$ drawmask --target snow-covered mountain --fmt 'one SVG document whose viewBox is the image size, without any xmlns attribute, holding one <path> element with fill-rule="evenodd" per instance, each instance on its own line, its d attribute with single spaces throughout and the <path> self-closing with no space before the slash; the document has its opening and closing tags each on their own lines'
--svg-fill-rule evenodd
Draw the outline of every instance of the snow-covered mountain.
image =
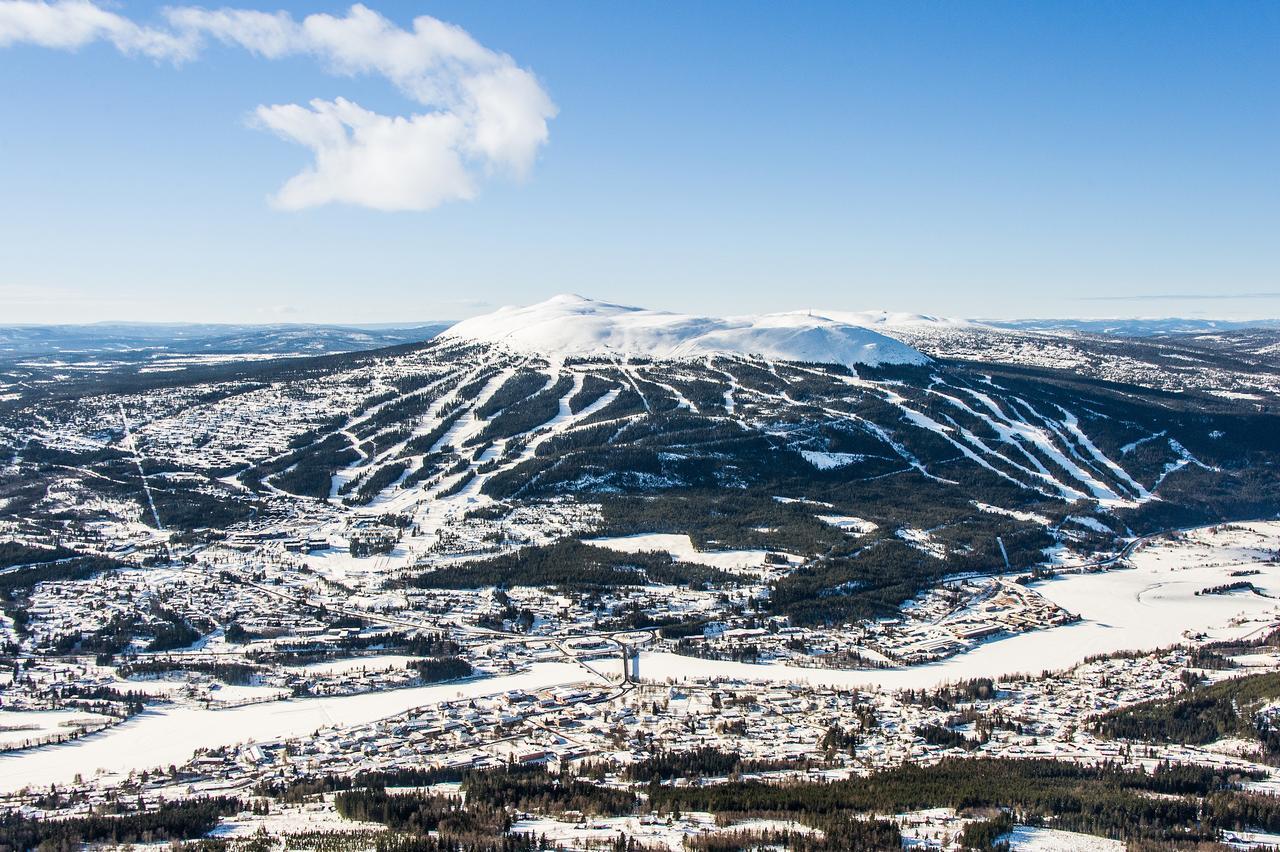
<svg viewBox="0 0 1280 852">
<path fill-rule="evenodd" d="M 924 364 L 930 359 L 911 346 L 870 329 L 869 325 L 890 315 L 878 314 L 837 314 L 813 311 L 719 318 L 701 317 L 613 304 L 573 295 L 561 295 L 531 306 L 502 308 L 492 313 L 460 322 L 441 335 L 442 339 L 504 346 L 512 352 L 550 356 L 648 357 L 658 359 L 683 359 L 713 354 L 758 356 L 772 360 L 844 364 Z"/>
<path fill-rule="evenodd" d="M 771 614 L 805 624 L 838 623 L 888 613 L 947 575 L 1029 569 L 1060 548 L 1110 548 L 1132 533 L 1273 515 L 1280 509 L 1279 371 L 1266 335 L 1235 344 L 1223 333 L 1204 340 L 1124 339 L 1082 333 L 1021 331 L 922 316 L 814 311 L 723 319 L 692 317 L 560 297 L 466 321 L 425 344 L 302 359 L 76 373 L 65 366 L 0 368 L 0 523 L 66 542 L 68 525 L 116 526 L 126 538 L 141 528 L 297 535 L 325 523 L 350 544 L 390 523 L 408 542 L 338 581 L 408 575 L 435 564 L 433 584 L 491 582 L 488 567 L 438 567 L 525 546 L 530 556 L 513 584 L 617 584 L 637 575 L 599 574 L 596 551 L 563 551 L 565 539 L 642 535 L 687 536 L 707 547 L 793 553 L 804 570 L 783 569 L 768 597 Z"/>
</svg>

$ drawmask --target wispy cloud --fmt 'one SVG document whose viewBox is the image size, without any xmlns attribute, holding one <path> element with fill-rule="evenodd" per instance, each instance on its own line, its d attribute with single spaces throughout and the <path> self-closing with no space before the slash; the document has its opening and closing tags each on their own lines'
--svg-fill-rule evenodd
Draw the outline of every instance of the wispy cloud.
<svg viewBox="0 0 1280 852">
<path fill-rule="evenodd" d="M 299 55 L 312 56 L 337 75 L 379 74 L 427 111 L 404 116 L 382 115 L 343 98 L 299 104 L 261 105 L 254 110 L 254 123 L 312 151 L 313 165 L 288 180 L 271 199 L 279 208 L 298 209 L 339 201 L 383 210 L 425 210 L 447 201 L 474 198 L 479 181 L 492 174 L 525 177 L 548 136 L 548 124 L 558 110 L 535 76 L 507 55 L 485 48 L 462 29 L 428 16 L 417 17 L 406 30 L 364 5 L 353 5 L 343 17 L 317 13 L 298 20 L 283 12 L 269 13 L 244 9 L 166 8 L 161 25 L 144 25 L 86 0 L 0 0 L 0 46 L 27 44 L 70 51 L 98 41 L 111 44 L 122 53 L 176 63 L 195 60 L 210 41 L 236 46 L 267 60 Z"/>
<path fill-rule="evenodd" d="M 1158 301 L 1191 300 L 1219 301 L 1228 300 L 1269 299 L 1280 299 L 1280 291 L 1275 292 L 1215 293 L 1183 293 L 1082 296 L 1072 297 L 1078 301 Z"/>
</svg>

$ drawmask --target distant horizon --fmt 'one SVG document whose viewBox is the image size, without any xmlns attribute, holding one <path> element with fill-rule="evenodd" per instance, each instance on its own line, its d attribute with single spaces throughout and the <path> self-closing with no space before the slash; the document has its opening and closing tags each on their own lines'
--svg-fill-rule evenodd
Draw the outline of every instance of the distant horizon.
<svg viewBox="0 0 1280 852">
<path fill-rule="evenodd" d="M 379 321 L 347 322 L 339 320 L 244 320 L 206 321 L 182 319 L 163 320 L 105 319 L 86 322 L 31 321 L 25 322 L 0 322 L 0 328 L 87 328 L 102 327 L 157 328 L 172 327 L 195 328 L 245 328 L 291 327 L 304 328 L 327 327 L 361 330 L 399 330 L 453 324 L 503 308 L 538 303 L 541 299 L 528 302 L 499 305 L 453 317 L 433 317 L 403 321 Z M 1099 315 L 1071 314 L 1049 315 L 972 316 L 946 315 L 927 310 L 907 311 L 888 311 L 878 308 L 815 306 L 758 313 L 780 313 L 830 310 L 880 312 L 926 316 L 980 323 L 1000 324 L 1005 323 L 1066 322 L 1092 323 L 1111 322 L 1161 322 L 1222 323 L 1236 325 L 1280 323 L 1280 314 L 1243 317 L 1236 316 L 1179 314 L 1121 314 Z M 671 310 L 607 299 L 592 300 L 667 313 L 725 317 L 748 314 L 734 312 L 698 313 Z"/>
</svg>

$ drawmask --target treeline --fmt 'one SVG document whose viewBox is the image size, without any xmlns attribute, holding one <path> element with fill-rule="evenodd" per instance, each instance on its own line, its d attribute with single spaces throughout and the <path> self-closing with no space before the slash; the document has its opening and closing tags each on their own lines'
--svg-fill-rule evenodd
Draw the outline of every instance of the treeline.
<svg viewBox="0 0 1280 852">
<path fill-rule="evenodd" d="M 407 489 L 419 484 L 433 477 L 444 470 L 447 465 L 454 457 L 450 453 L 438 452 L 423 456 L 418 467 L 410 471 L 402 480 L 401 487 Z M 433 446 L 435 442 L 433 440 L 427 447 Z"/>
<path fill-rule="evenodd" d="M 1229 583 L 1212 586 L 1201 589 L 1195 592 L 1195 596 L 1210 595 L 1218 595 L 1229 594 L 1236 591 L 1247 591 L 1264 596 L 1266 595 L 1260 590 L 1251 581 L 1235 581 Z"/>
<path fill-rule="evenodd" d="M 1011 833 L 1014 827 L 1013 817 L 1007 813 L 1003 812 L 989 819 L 976 821 L 966 824 L 962 830 L 959 838 L 961 847 L 966 850 L 1002 850 L 1006 852 L 1010 847 L 1005 837 Z"/>
<path fill-rule="evenodd" d="M 333 475 L 340 469 L 352 464 L 360 458 L 359 454 L 342 435 L 332 435 L 312 451 L 304 454 L 297 459 L 292 466 L 272 478 L 271 482 L 277 487 L 294 494 L 324 499 L 330 495 Z"/>
<path fill-rule="evenodd" d="M 567 774 L 552 774 L 542 767 L 513 765 L 504 768 L 472 772 L 464 776 L 462 784 L 468 803 L 476 802 L 498 809 L 512 808 L 516 810 L 555 814 L 571 811 L 608 816 L 619 816 L 632 813 L 637 805 L 636 796 L 629 791 L 599 786 Z"/>
<path fill-rule="evenodd" d="M 470 837 L 492 837 L 506 834 L 511 825 L 510 818 L 504 810 L 481 802 L 468 801 L 464 807 L 462 797 L 421 792 L 391 794 L 384 789 L 353 789 L 336 794 L 334 801 L 336 810 L 344 819 L 380 823 L 395 831 L 421 835 L 437 832 L 443 836 L 461 840 Z"/>
<path fill-rule="evenodd" d="M 262 489 L 262 481 L 270 477 L 273 485 L 297 495 L 324 498 L 329 495 L 332 475 L 339 469 L 357 461 L 361 457 L 345 436 L 339 433 L 335 433 L 314 444 L 294 450 L 276 459 L 259 464 L 240 475 L 240 481 L 252 490 L 258 491 Z"/>
<path fill-rule="evenodd" d="M 190 646 L 201 638 L 201 632 L 188 623 L 181 615 L 160 605 L 152 603 L 152 614 L 158 621 L 150 628 L 154 636 L 145 648 L 149 652 L 162 652 Z"/>
<path fill-rule="evenodd" d="M 962 733 L 944 725 L 934 724 L 925 724 L 914 729 L 915 735 L 921 737 L 926 744 L 947 748 L 957 748 L 967 751 L 973 751 L 981 745 L 980 740 L 968 738 Z"/>
<path fill-rule="evenodd" d="M 570 412 L 576 415 L 600 399 L 617 385 L 593 373 L 584 375 L 581 387 L 568 401 Z"/>
<path fill-rule="evenodd" d="M 520 370 L 508 379 L 491 395 L 487 401 L 474 410 L 474 416 L 478 419 L 486 419 L 503 410 L 531 396 L 544 388 L 549 381 L 549 377 L 544 373 L 528 370 Z"/>
<path fill-rule="evenodd" d="M 853 850 L 860 852 L 899 852 L 902 848 L 902 836 L 896 823 L 881 819 L 848 819 L 827 824 L 821 834 L 799 830 L 761 829 L 742 829 L 699 834 L 685 837 L 684 848 L 693 852 L 745 852 L 759 850 L 781 849 L 790 852 L 830 852 Z"/>
<path fill-rule="evenodd" d="M 701 778 L 801 768 L 802 764 L 793 759 L 763 760 L 744 759 L 739 753 L 722 750 L 712 746 L 705 746 L 685 751 L 661 751 L 628 766 L 623 773 L 628 780 L 643 783 L 671 780 L 677 778 Z"/>
<path fill-rule="evenodd" d="M 1225 737 L 1240 737 L 1259 741 L 1270 756 L 1280 755 L 1280 732 L 1271 727 L 1272 719 L 1258 711 L 1280 696 L 1280 673 L 1272 672 L 1220 681 L 1209 685 L 1195 687 L 1174 697 L 1155 699 L 1112 711 L 1099 718 L 1095 724 L 1099 733 L 1108 737 L 1161 743 L 1174 742 L 1191 745 L 1204 745 Z"/>
<path fill-rule="evenodd" d="M 85 844 L 154 844 L 198 838 L 210 831 L 217 825 L 220 817 L 237 813 L 244 807 L 241 800 L 225 797 L 184 800 L 166 804 L 157 810 L 116 815 L 99 815 L 52 819 L 30 818 L 15 810 L 0 815 L 0 849 L 21 850 L 74 850 Z"/>
<path fill-rule="evenodd" d="M 393 849 L 522 849 L 547 848 L 531 839 L 510 835 L 512 812 L 562 813 L 566 811 L 617 816 L 633 812 L 638 801 L 630 792 L 600 787 L 567 775 L 552 775 L 540 767 L 511 766 L 500 769 L 464 772 L 462 782 L 464 797 L 420 791 L 389 794 L 383 782 L 376 786 L 352 787 L 338 793 L 334 800 L 338 813 L 346 819 L 382 823 L 401 836 L 391 841 Z M 428 842 L 426 846 L 415 845 L 420 839 Z"/>
<path fill-rule="evenodd" d="M 645 412 L 644 399 L 630 387 L 624 386 L 620 393 L 609 403 L 601 408 L 589 417 L 581 421 L 582 425 L 600 423 Z"/>
<path fill-rule="evenodd" d="M 533 852 L 555 848 L 543 838 L 536 838 L 528 834 L 509 834 L 498 836 L 471 836 L 463 838 L 448 835 L 437 837 L 388 832 L 379 834 L 374 841 L 373 852 Z M 625 852 L 633 847 L 627 846 Z"/>
<path fill-rule="evenodd" d="M 1116 838 L 1164 841 L 1216 841 L 1219 830 L 1275 830 L 1280 827 L 1280 797 L 1240 791 L 1234 779 L 1213 768 L 1162 764 L 1150 773 L 1107 764 L 1088 766 L 1046 759 L 946 759 L 931 767 L 908 764 L 846 781 L 775 784 L 745 781 L 698 787 L 651 786 L 648 791 L 652 806 L 661 811 L 705 811 L 738 817 L 789 818 L 817 828 L 856 813 L 894 813 L 936 807 L 961 809 L 1006 808 L 1020 824 L 1051 824 L 1056 828 Z"/>
<path fill-rule="evenodd" d="M 88 579 L 102 572 L 123 567 L 123 563 L 106 557 L 94 556 L 82 556 L 72 551 L 73 561 L 37 565 L 13 570 L 0 574 L 0 595 L 9 595 L 20 590 L 27 590 L 40 583 L 74 581 Z"/>
<path fill-rule="evenodd" d="M 272 650 L 252 650 L 247 655 L 255 663 L 293 665 L 350 657 L 355 652 L 399 652 L 412 656 L 442 657 L 460 654 L 462 649 L 460 644 L 441 633 L 407 633 L 403 631 L 391 631 L 383 633 L 345 636 L 335 641 L 309 642 L 294 646 Z M 331 629 L 340 626 L 360 626 L 357 618 L 355 625 L 344 625 L 336 621 L 329 625 Z"/>
<path fill-rule="evenodd" d="M 597 589 L 655 584 L 685 585 L 737 584 L 738 578 L 710 567 L 676 561 L 667 553 L 626 554 L 568 539 L 544 547 L 528 547 L 485 560 L 468 562 L 417 575 L 405 581 L 410 587 L 456 589 L 523 586 L 536 587 L 548 586 L 572 589 Z"/>
<path fill-rule="evenodd" d="M 0 541 L 0 568 L 8 568 L 13 566 L 53 562 L 58 560 L 74 558 L 80 555 L 76 552 L 59 545 L 52 547 L 40 547 L 32 546 L 13 541 Z"/>
<path fill-rule="evenodd" d="M 252 517 L 260 508 L 254 501 L 239 498 L 220 484 L 206 483 L 195 486 L 171 479 L 168 485 L 160 488 L 153 484 L 151 488 L 152 500 L 161 523 L 167 528 L 188 531 L 203 528 L 222 529 Z M 218 493 L 206 493 L 202 488 L 215 487 Z"/>
<path fill-rule="evenodd" d="M 152 660 L 148 659 L 129 662 L 117 669 L 117 674 L 122 677 L 137 677 L 160 676 L 173 672 L 196 672 L 208 675 L 227 684 L 238 685 L 250 685 L 255 677 L 263 672 L 261 668 L 247 663 L 188 660 Z"/>
<path fill-rule="evenodd" d="M 470 663 L 460 657 L 452 656 L 448 657 L 431 657 L 413 660 L 407 666 L 416 672 L 421 680 L 426 683 L 433 683 L 469 677 L 473 674 L 473 668 Z"/>
<path fill-rule="evenodd" d="M 440 379 L 436 374 L 423 374 L 419 376 L 396 380 L 397 389 L 403 396 L 393 401 L 388 401 L 379 409 L 371 414 L 354 428 L 354 433 L 361 438 L 369 438 L 384 430 L 397 424 L 406 424 L 422 417 L 442 394 L 447 393 L 456 378 L 451 376 L 445 384 L 429 393 L 420 393 L 422 389 Z"/>
<path fill-rule="evenodd" d="M 933 690 L 922 689 L 918 690 L 910 689 L 901 692 L 902 700 L 907 703 L 949 711 L 955 709 L 962 704 L 968 704 L 978 701 L 989 701 L 998 696 L 994 682 L 991 678 L 981 677 L 943 685 Z"/>
<path fill-rule="evenodd" d="M 536 428 L 546 423 L 558 414 L 560 401 L 572 388 L 573 378 L 563 375 L 555 384 L 518 403 L 508 407 L 495 417 L 476 435 L 467 441 L 468 446 L 482 445 L 495 440 L 511 437 Z"/>
<path fill-rule="evenodd" d="M 420 767 L 374 771 L 360 771 L 353 774 L 315 776 L 286 783 L 266 780 L 260 782 L 254 789 L 254 794 L 260 796 L 271 796 L 285 803 L 296 804 L 306 801 L 309 797 L 346 790 L 359 789 L 383 790 L 388 787 L 424 787 L 447 782 L 460 782 L 467 771 L 459 768 L 433 767 Z"/>
<path fill-rule="evenodd" d="M 383 490 L 401 477 L 409 467 L 409 461 L 393 461 L 377 468 L 359 480 L 354 489 L 355 494 L 345 498 L 343 502 L 347 505 L 360 505 L 367 504 Z"/>
<path fill-rule="evenodd" d="M 465 412 L 465 408 L 459 405 L 443 415 L 441 420 L 430 430 L 422 435 L 411 437 L 400 455 L 406 456 L 430 453 L 432 449 L 448 432 Z"/>
</svg>

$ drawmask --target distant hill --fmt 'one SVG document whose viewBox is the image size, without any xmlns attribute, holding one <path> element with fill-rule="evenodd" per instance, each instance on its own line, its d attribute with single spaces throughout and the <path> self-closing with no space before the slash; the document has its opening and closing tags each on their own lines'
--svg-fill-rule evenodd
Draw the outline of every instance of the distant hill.
<svg viewBox="0 0 1280 852">
<path fill-rule="evenodd" d="M 1031 331 L 1067 331 L 1124 336 L 1147 336 L 1169 334 L 1189 334 L 1261 329 L 1280 330 L 1280 319 L 1266 319 L 1242 321 L 1178 318 L 1161 318 L 1133 319 L 1115 318 L 1111 319 L 1028 319 L 987 321 L 988 325 L 1004 328 Z"/>
<path fill-rule="evenodd" d="M 241 354 L 256 353 L 282 355 L 338 353 L 428 341 L 452 324 L 446 321 L 400 326 L 357 326 L 302 324 L 242 325 L 232 324 L 189 324 L 101 323 L 78 325 L 30 325 L 0 326 L 0 355 L 36 356 L 109 354 L 132 359 L 146 358 L 158 354 Z"/>
</svg>

